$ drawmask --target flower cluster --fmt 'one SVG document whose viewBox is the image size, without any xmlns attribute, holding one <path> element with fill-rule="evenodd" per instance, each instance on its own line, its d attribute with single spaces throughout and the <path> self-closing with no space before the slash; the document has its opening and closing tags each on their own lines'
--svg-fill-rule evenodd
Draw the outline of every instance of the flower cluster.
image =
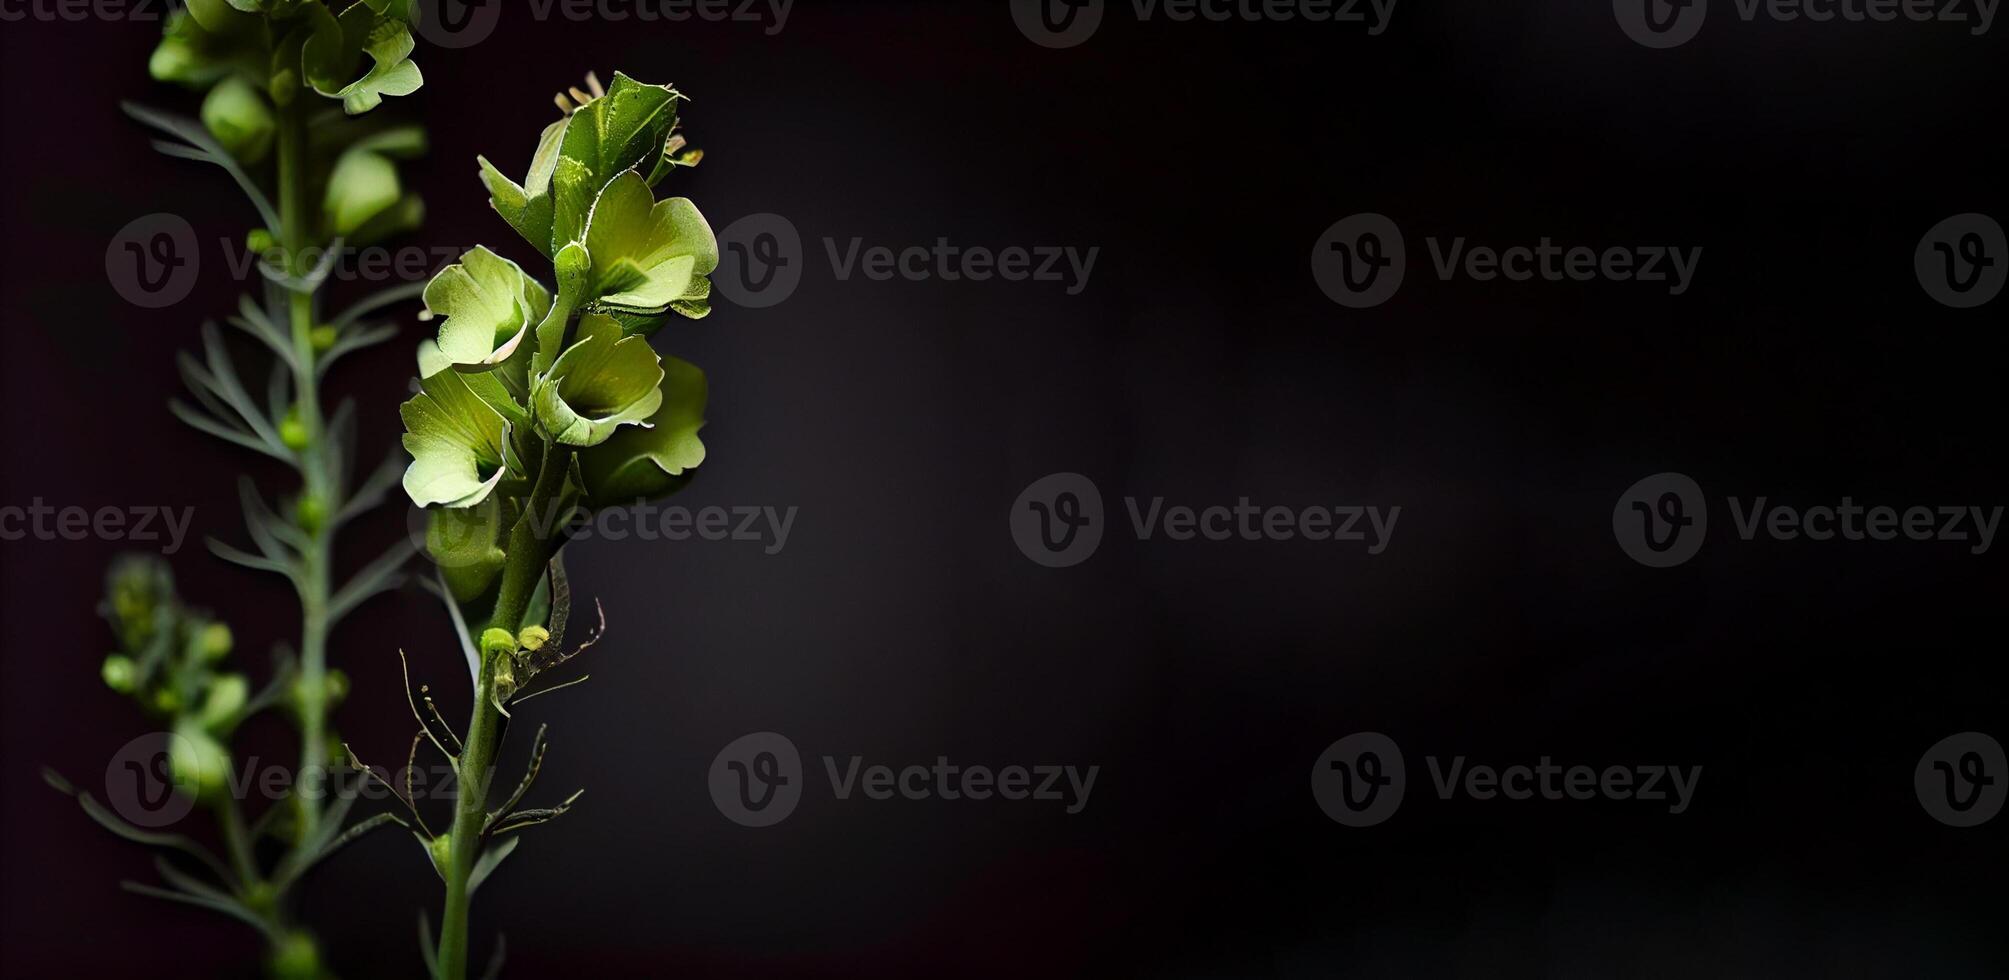
<svg viewBox="0 0 2009 980">
<path fill-rule="evenodd" d="M 707 396 L 703 372 L 687 362 L 657 355 L 647 339 L 675 314 L 697 319 L 709 313 L 710 275 L 719 262 L 715 236 L 695 205 L 681 197 L 656 198 L 651 189 L 673 170 L 697 161 L 676 130 L 681 93 L 619 74 L 605 91 L 592 78 L 561 120 L 545 129 L 524 182 L 510 181 L 484 158 L 480 170 L 496 211 L 553 263 L 553 289 L 487 248 L 475 248 L 428 283 L 423 297 L 431 314 L 444 318 L 436 338 L 422 342 L 418 355 L 422 391 L 401 407 L 411 461 L 403 485 L 415 504 L 432 509 L 428 547 L 457 599 L 469 601 L 491 588 L 506 562 L 509 532 L 524 516 L 543 473 L 555 474 L 539 500 L 555 512 L 528 516 L 546 523 L 569 512 L 663 496 L 680 488 L 705 457 L 700 430 Z"/>
<path fill-rule="evenodd" d="M 424 78 L 411 57 L 418 0 L 355 0 L 345 6 L 320 0 L 188 0 L 171 13 L 149 64 L 153 77 L 206 93 L 200 113 L 203 126 L 234 162 L 253 167 L 270 157 L 279 131 L 276 107 L 291 105 L 304 90 L 339 103 L 347 116 L 358 116 L 378 106 L 386 96 L 406 96 L 420 89 Z M 412 127 L 386 129 L 336 117 L 315 120 L 311 139 L 335 161 L 324 178 L 325 191 L 313 240 L 343 238 L 353 244 L 373 242 L 416 227 L 424 214 L 420 200 L 402 187 L 393 160 L 423 152 L 423 132 Z M 258 250 L 269 248 L 278 232 L 276 227 L 252 240 Z"/>
</svg>

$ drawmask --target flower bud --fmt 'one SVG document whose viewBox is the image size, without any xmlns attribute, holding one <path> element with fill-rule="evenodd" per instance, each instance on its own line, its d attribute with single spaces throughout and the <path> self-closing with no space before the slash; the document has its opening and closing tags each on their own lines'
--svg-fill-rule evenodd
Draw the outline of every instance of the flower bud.
<svg viewBox="0 0 2009 980">
<path fill-rule="evenodd" d="M 228 753 L 219 742 L 192 722 L 185 721 L 175 726 L 174 737 L 169 740 L 169 760 L 173 781 L 177 787 L 205 801 L 217 799 L 227 788 L 229 763 Z"/>
<path fill-rule="evenodd" d="M 233 648 L 234 640 L 232 632 L 228 625 L 221 623 L 209 623 L 203 629 L 199 637 L 197 649 L 205 660 L 211 662 L 219 661 L 229 654 Z"/>
<path fill-rule="evenodd" d="M 319 497 L 311 494 L 302 495 L 296 502 L 294 507 L 296 523 L 304 530 L 310 534 L 316 533 L 326 520 L 326 507 Z"/>
<path fill-rule="evenodd" d="M 490 628 L 483 633 L 481 639 L 481 648 L 485 659 L 492 659 L 498 656 L 506 656 L 514 653 L 517 648 L 516 638 L 510 631 L 500 628 Z"/>
<path fill-rule="evenodd" d="M 248 701 L 249 687 L 247 679 L 242 674 L 227 674 L 216 677 L 210 686 L 196 720 L 206 730 L 217 731 L 235 720 L 238 713 Z"/>
<path fill-rule="evenodd" d="M 290 409 L 280 423 L 279 432 L 282 443 L 288 448 L 297 452 L 305 449 L 309 443 L 309 434 L 296 406 Z"/>
<path fill-rule="evenodd" d="M 272 110 L 258 90 L 243 78 L 233 77 L 222 82 L 212 89 L 202 105 L 200 115 L 205 126 L 232 156 L 248 164 L 258 163 L 270 153 L 277 126 Z"/>
<path fill-rule="evenodd" d="M 137 667 L 131 659 L 123 655 L 113 654 L 105 658 L 101 668 L 101 674 L 106 685 L 114 691 L 121 693 L 132 693 L 137 681 Z"/>
<path fill-rule="evenodd" d="M 533 625 L 524 628 L 517 636 L 519 645 L 524 649 L 534 651 L 541 650 L 550 639 L 550 633 L 545 627 Z"/>
<path fill-rule="evenodd" d="M 324 353 L 330 349 L 339 338 L 339 331 L 331 324 L 321 324 L 312 328 L 309 335 L 311 345 L 316 353 Z"/>
</svg>

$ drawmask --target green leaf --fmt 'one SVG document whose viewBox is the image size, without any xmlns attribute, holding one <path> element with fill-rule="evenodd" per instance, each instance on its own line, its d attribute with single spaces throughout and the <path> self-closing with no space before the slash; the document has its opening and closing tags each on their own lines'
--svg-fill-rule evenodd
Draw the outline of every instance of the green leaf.
<svg viewBox="0 0 2009 980">
<path fill-rule="evenodd" d="M 599 446 L 582 451 L 579 457 L 591 507 L 612 506 L 660 497 L 681 488 L 689 479 L 689 471 L 703 463 L 706 449 L 699 437 L 707 399 L 705 375 L 696 366 L 677 358 L 664 358 L 660 407 L 640 426 L 625 427 Z"/>
<path fill-rule="evenodd" d="M 417 506 L 443 505 L 456 508 L 474 506 L 487 497 L 507 474 L 507 426 L 504 418 L 472 392 L 457 371 L 441 371 L 421 381 L 422 393 L 403 404 L 399 410 L 407 430 L 402 445 L 414 457 L 403 478 L 406 492 Z"/>
<path fill-rule="evenodd" d="M 531 405 L 540 429 L 556 441 L 575 446 L 595 446 L 608 440 L 620 425 L 639 423 L 657 411 L 663 396 L 658 386 L 664 376 L 660 360 L 643 337 L 622 337 L 620 325 L 607 316 L 588 314 L 580 320 L 580 339 L 560 356 L 549 373 L 536 382 Z"/>
<path fill-rule="evenodd" d="M 678 197 L 655 203 L 644 178 L 629 171 L 610 183 L 592 208 L 586 243 L 592 262 L 592 280 L 589 292 L 598 306 L 633 314 L 657 314 L 681 302 L 700 300 L 709 296 L 709 282 L 704 279 L 718 264 L 717 244 L 709 226 L 690 200 Z"/>
<path fill-rule="evenodd" d="M 324 196 L 323 211 L 329 234 L 347 238 L 401 201 L 404 197 L 396 166 L 385 156 L 365 150 L 351 149 L 338 159 L 328 179 Z"/>
<path fill-rule="evenodd" d="M 342 100 L 345 112 L 355 116 L 375 108 L 385 96 L 405 96 L 417 91 L 424 81 L 418 67 L 408 59 L 415 46 L 407 18 L 385 16 L 359 0 L 336 16 L 317 3 L 306 6 L 313 29 L 303 48 L 303 70 L 310 85 L 322 96 Z M 359 77 L 366 54 L 371 66 Z"/>
<path fill-rule="evenodd" d="M 458 369 L 489 370 L 510 359 L 531 329 L 550 308 L 550 293 L 514 263 L 480 246 L 462 256 L 461 262 L 443 269 L 427 286 L 423 297 L 431 313 L 447 317 L 440 329 L 436 350 L 445 363 Z M 421 367 L 428 367 L 429 354 L 421 349 Z"/>
<path fill-rule="evenodd" d="M 605 95 L 579 108 L 570 116 L 561 142 L 560 159 L 554 171 L 555 199 L 551 244 L 554 251 L 568 242 L 579 240 L 585 229 L 588 208 L 618 175 L 640 167 L 653 174 L 676 125 L 677 104 L 685 98 L 669 86 L 647 85 L 619 72 Z"/>
<path fill-rule="evenodd" d="M 508 531 L 501 500 L 493 495 L 473 507 L 461 509 L 438 509 L 430 512 L 426 540 L 426 552 L 438 566 L 455 600 L 463 602 L 471 601 L 485 592 L 504 566 L 506 555 L 502 547 Z"/>
<path fill-rule="evenodd" d="M 520 843 L 521 837 L 509 837 L 488 848 L 477 859 L 468 879 L 467 890 L 470 896 L 516 848 Z"/>
</svg>

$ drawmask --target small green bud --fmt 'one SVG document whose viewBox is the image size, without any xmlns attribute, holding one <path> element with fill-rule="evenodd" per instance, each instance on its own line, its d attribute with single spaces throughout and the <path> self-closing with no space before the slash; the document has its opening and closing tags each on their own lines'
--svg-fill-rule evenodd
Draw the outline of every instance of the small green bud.
<svg viewBox="0 0 2009 980">
<path fill-rule="evenodd" d="M 248 164 L 257 164 L 270 153 L 276 131 L 276 120 L 263 95 L 247 81 L 234 77 L 217 84 L 205 99 L 200 113 L 204 126 L 231 155 Z"/>
<path fill-rule="evenodd" d="M 345 673 L 338 669 L 328 671 L 325 682 L 328 702 L 331 708 L 345 700 L 351 688 L 350 681 Z"/>
<path fill-rule="evenodd" d="M 131 659 L 123 655 L 113 654 L 104 660 L 101 670 L 101 674 L 106 685 L 113 690 L 120 693 L 132 693 L 137 681 L 137 667 Z"/>
<path fill-rule="evenodd" d="M 247 247 L 253 253 L 264 253 L 278 248 L 278 241 L 268 229 L 258 228 L 249 232 L 247 236 Z"/>
<path fill-rule="evenodd" d="M 274 104 L 280 107 L 291 106 L 300 89 L 300 77 L 296 71 L 289 67 L 272 74 L 267 91 Z"/>
<path fill-rule="evenodd" d="M 300 418 L 297 405 L 289 410 L 280 423 L 279 433 L 283 444 L 288 448 L 297 452 L 305 449 L 309 442 L 309 434 L 306 426 Z"/>
<path fill-rule="evenodd" d="M 272 948 L 268 961 L 268 975 L 279 980 L 318 980 L 325 975 L 316 943 L 312 936 L 304 932 L 290 932 L 280 938 Z"/>
<path fill-rule="evenodd" d="M 499 655 L 509 655 L 514 653 L 517 648 L 516 638 L 510 631 L 500 628 L 489 628 L 481 636 L 481 647 L 485 659 L 491 659 Z"/>
<path fill-rule="evenodd" d="M 541 650 L 550 639 L 550 633 L 545 627 L 533 625 L 525 628 L 518 635 L 518 643 L 524 649 L 534 651 Z"/>
<path fill-rule="evenodd" d="M 214 731 L 235 720 L 237 714 L 248 701 L 249 687 L 247 679 L 242 674 L 227 674 L 216 677 L 209 689 L 197 718 L 198 723 L 206 729 Z"/>
<path fill-rule="evenodd" d="M 234 645 L 234 637 L 228 625 L 221 623 L 211 623 L 204 627 L 200 635 L 198 649 L 205 660 L 212 662 L 219 661 L 230 653 Z"/>
<path fill-rule="evenodd" d="M 227 788 L 229 760 L 228 753 L 221 744 L 195 724 L 186 721 L 176 725 L 174 736 L 169 742 L 169 758 L 171 774 L 177 787 L 203 800 L 215 799 Z"/>
<path fill-rule="evenodd" d="M 451 831 L 433 838 L 426 842 L 426 847 L 430 857 L 441 874 L 445 875 L 450 865 L 451 839 Z"/>
<path fill-rule="evenodd" d="M 326 507 L 319 497 L 307 493 L 295 502 L 295 518 L 298 525 L 310 534 L 317 532 L 326 520 Z"/>
<path fill-rule="evenodd" d="M 153 699 L 155 709 L 160 713 L 166 715 L 174 715 L 180 712 L 182 705 L 182 701 L 178 694 L 171 689 L 163 688 L 155 692 Z"/>
<path fill-rule="evenodd" d="M 309 335 L 311 344 L 316 353 L 324 353 L 331 348 L 339 338 L 339 332 L 337 328 L 328 324 L 321 324 L 312 328 Z"/>
</svg>

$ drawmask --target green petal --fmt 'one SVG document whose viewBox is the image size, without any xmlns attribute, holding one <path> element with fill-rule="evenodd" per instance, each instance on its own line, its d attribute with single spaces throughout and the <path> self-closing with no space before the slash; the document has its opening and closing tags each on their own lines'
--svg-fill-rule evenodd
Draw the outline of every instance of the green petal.
<svg viewBox="0 0 2009 980">
<path fill-rule="evenodd" d="M 580 339 L 560 356 L 548 375 L 537 382 L 531 404 L 539 427 L 557 442 L 578 446 L 595 446 L 607 441 L 621 425 L 641 423 L 659 408 L 663 396 L 658 387 L 664 375 L 660 360 L 643 337 L 622 337 L 620 325 L 604 315 L 588 314 L 580 319 Z"/>
<path fill-rule="evenodd" d="M 639 168 L 653 174 L 676 125 L 677 104 L 685 98 L 670 87 L 640 83 L 619 72 L 605 95 L 576 110 L 569 119 L 562 139 L 559 160 L 554 170 L 555 196 L 552 236 L 552 250 L 583 236 L 588 208 L 606 185 L 622 173 Z"/>
<path fill-rule="evenodd" d="M 505 476 L 507 427 L 504 418 L 475 394 L 456 371 L 441 371 L 421 381 L 421 393 L 402 405 L 399 412 L 407 430 L 402 441 L 413 460 L 404 477 L 404 489 L 417 506 L 468 507 L 483 501 Z"/>
<path fill-rule="evenodd" d="M 699 437 L 707 399 L 705 374 L 693 364 L 674 358 L 663 359 L 664 378 L 659 387 L 663 401 L 643 426 L 624 427 L 601 445 L 583 451 L 579 456 L 591 506 L 610 506 L 663 496 L 680 488 L 688 479 L 689 471 L 703 463 L 706 449 Z"/>
<path fill-rule="evenodd" d="M 420 89 L 423 79 L 418 67 L 408 58 L 416 46 L 406 19 L 379 14 L 359 0 L 336 17 L 318 4 L 308 6 L 314 29 L 303 50 L 303 69 L 309 83 L 322 96 L 343 100 L 345 112 L 354 115 L 369 111 L 381 103 L 383 97 L 408 95 Z M 371 64 L 358 78 L 366 54 Z"/>
<path fill-rule="evenodd" d="M 324 195 L 323 209 L 328 228 L 332 235 L 347 237 L 400 202 L 403 194 L 396 166 L 386 156 L 363 150 L 351 149 L 339 158 L 328 179 Z"/>
<path fill-rule="evenodd" d="M 543 254 L 551 256 L 556 246 L 552 239 L 554 205 L 551 189 L 552 176 L 559 157 L 560 146 L 568 123 L 569 119 L 552 124 L 543 132 L 524 185 L 512 182 L 485 158 L 478 158 L 482 179 L 491 194 L 491 205 L 506 221 Z"/>
<path fill-rule="evenodd" d="M 529 331 L 550 308 L 550 293 L 515 264 L 480 246 L 462 256 L 462 261 L 443 270 L 426 286 L 423 299 L 432 314 L 447 317 L 439 330 L 438 351 L 449 364 L 463 369 L 486 370 L 502 364 L 514 355 Z"/>
<path fill-rule="evenodd" d="M 508 530 L 499 496 L 492 495 L 475 506 L 462 509 L 435 509 L 430 511 L 426 542 L 427 553 L 438 565 L 456 601 L 469 602 L 484 593 L 502 569 L 506 559 L 502 545 Z"/>
<path fill-rule="evenodd" d="M 675 197 L 656 203 L 641 175 L 628 171 L 608 185 L 592 209 L 586 243 L 592 259 L 593 281 L 589 291 L 599 306 L 631 313 L 654 314 L 710 295 L 706 276 L 718 266 L 717 243 L 709 226 L 690 200 Z"/>
</svg>

